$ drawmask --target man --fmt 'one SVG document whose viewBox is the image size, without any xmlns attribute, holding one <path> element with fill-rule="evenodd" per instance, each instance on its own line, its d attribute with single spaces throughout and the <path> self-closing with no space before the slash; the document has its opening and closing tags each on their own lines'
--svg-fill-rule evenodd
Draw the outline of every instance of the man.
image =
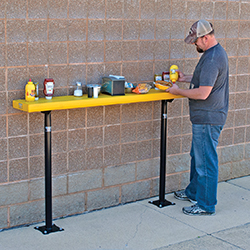
<svg viewBox="0 0 250 250">
<path fill-rule="evenodd" d="M 228 60 L 226 52 L 216 40 L 212 24 L 205 20 L 199 20 L 193 24 L 190 29 L 189 34 L 184 41 L 189 44 L 194 44 L 199 53 L 203 53 L 194 71 L 193 75 L 186 75 L 179 71 L 179 82 L 190 82 L 190 89 L 181 89 L 175 84 L 166 91 L 172 94 L 181 95 L 189 98 L 189 106 L 190 118 L 192 125 L 192 144 L 190 153 L 191 161 L 190 182 L 185 190 L 175 192 L 174 195 L 176 199 L 192 201 L 195 204 L 190 207 L 183 207 L 182 211 L 186 214 L 191 215 L 211 215 L 215 214 L 215 206 L 217 202 L 218 166 L 218 158 L 216 150 L 220 133 L 226 121 L 228 111 L 229 91 L 229 75 Z"/>
</svg>

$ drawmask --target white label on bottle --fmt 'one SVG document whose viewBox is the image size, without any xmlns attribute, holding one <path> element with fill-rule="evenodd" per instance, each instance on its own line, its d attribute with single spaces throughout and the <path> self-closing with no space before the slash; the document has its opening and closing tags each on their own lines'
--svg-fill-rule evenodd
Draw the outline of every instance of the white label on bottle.
<svg viewBox="0 0 250 250">
<path fill-rule="evenodd" d="M 51 132 L 51 126 L 46 126 L 45 128 L 45 132 Z"/>
<path fill-rule="evenodd" d="M 46 89 L 47 94 L 53 94 L 53 82 L 47 82 L 46 86 L 47 84 Z"/>
<path fill-rule="evenodd" d="M 169 81 L 169 75 L 164 75 L 164 81 Z"/>
</svg>

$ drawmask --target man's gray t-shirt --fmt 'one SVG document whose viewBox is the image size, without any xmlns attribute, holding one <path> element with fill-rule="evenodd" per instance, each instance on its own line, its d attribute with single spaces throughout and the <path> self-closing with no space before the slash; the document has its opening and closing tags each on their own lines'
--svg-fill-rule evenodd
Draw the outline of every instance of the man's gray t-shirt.
<svg viewBox="0 0 250 250">
<path fill-rule="evenodd" d="M 224 125 L 226 121 L 228 111 L 229 93 L 229 75 L 228 58 L 226 53 L 222 46 L 218 42 L 218 44 L 211 48 L 205 51 L 201 57 L 196 67 L 190 84 L 190 88 L 197 88 L 200 86 L 213 86 L 212 90 L 210 94 L 206 100 L 201 100 L 189 99 L 190 119 L 193 124 L 203 124 L 220 125 Z"/>
</svg>

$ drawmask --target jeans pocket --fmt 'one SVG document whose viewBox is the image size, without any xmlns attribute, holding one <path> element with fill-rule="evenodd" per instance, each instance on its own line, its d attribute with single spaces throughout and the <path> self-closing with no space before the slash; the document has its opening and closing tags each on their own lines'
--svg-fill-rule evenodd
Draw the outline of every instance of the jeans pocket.
<svg viewBox="0 0 250 250">
<path fill-rule="evenodd" d="M 221 132 L 223 128 L 223 126 L 221 125 L 211 125 L 211 136 L 213 140 L 217 143 L 218 143 L 218 140 Z"/>
</svg>

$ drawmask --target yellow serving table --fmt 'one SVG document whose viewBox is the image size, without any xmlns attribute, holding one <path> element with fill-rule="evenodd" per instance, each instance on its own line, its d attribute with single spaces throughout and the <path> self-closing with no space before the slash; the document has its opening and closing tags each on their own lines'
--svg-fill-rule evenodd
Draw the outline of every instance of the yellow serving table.
<svg viewBox="0 0 250 250">
<path fill-rule="evenodd" d="M 13 108 L 27 112 L 41 112 L 45 114 L 44 130 L 45 138 L 45 208 L 46 224 L 43 226 L 34 228 L 45 234 L 47 234 L 59 231 L 65 230 L 61 228 L 52 223 L 52 191 L 51 156 L 51 111 L 56 110 L 60 110 L 91 107 L 123 104 L 154 101 L 162 101 L 161 120 L 161 135 L 160 158 L 160 172 L 159 195 L 159 200 L 149 202 L 161 208 L 170 205 L 174 205 L 174 203 L 166 200 L 165 197 L 166 157 L 166 142 L 167 120 L 167 103 L 172 101 L 177 98 L 182 98 L 182 96 L 173 95 L 164 91 L 152 89 L 146 94 L 127 93 L 122 96 L 112 96 L 102 93 L 96 98 L 88 98 L 86 94 L 81 97 L 69 96 L 62 96 L 54 97 L 50 100 L 43 98 L 39 98 L 39 100 L 31 102 L 27 102 L 22 99 L 13 101 Z"/>
<path fill-rule="evenodd" d="M 98 106 L 103 106 L 121 104 L 153 101 L 174 99 L 177 98 L 182 98 L 182 96 L 173 95 L 164 91 L 152 89 L 147 94 L 143 94 L 127 93 L 122 96 L 112 96 L 105 94 L 100 94 L 98 98 L 88 98 L 86 94 L 81 97 L 69 96 L 62 96 L 54 97 L 50 100 L 43 98 L 39 98 L 39 100 L 31 102 L 27 102 L 23 99 L 19 100 L 13 100 L 13 108 L 27 112 L 37 112 L 57 110 L 71 109 L 78 108 L 82 108 Z"/>
</svg>

